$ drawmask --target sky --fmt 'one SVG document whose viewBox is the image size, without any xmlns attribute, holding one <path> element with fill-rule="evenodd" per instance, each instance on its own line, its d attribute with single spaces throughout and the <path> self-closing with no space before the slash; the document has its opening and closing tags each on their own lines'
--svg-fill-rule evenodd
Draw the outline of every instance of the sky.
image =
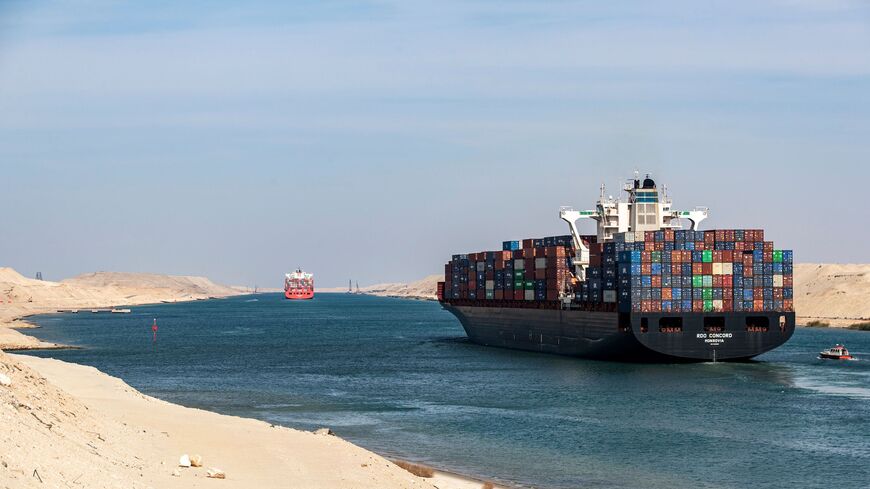
<svg viewBox="0 0 870 489">
<path fill-rule="evenodd" d="M 667 184 L 676 208 L 710 207 L 706 228 L 763 228 L 778 248 L 794 249 L 797 262 L 866 262 L 870 259 L 870 220 L 866 202 L 870 168 L 870 3 L 844 0 L 674 1 L 624 2 L 512 0 L 226 2 L 222 1 L 0 1 L 0 265 L 55 280 L 98 270 L 204 275 L 223 283 L 280 288 L 284 274 L 299 266 L 314 273 L 319 287 L 410 280 L 441 271 L 452 253 L 499 249 L 503 240 L 568 233 L 557 207 L 593 208 L 601 182 L 617 197 L 620 184 L 637 170 Z"/>
</svg>

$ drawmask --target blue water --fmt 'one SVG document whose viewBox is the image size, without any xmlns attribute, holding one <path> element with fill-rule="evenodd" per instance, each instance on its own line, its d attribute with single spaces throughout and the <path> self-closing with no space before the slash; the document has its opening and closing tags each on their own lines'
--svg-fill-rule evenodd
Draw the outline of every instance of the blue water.
<svg viewBox="0 0 870 489">
<path fill-rule="evenodd" d="M 80 345 L 83 349 L 32 353 L 90 365 L 122 379 L 145 393 L 178 403 L 305 429 L 328 426 L 347 439 L 381 453 L 517 485 L 545 488 L 796 487 L 870 487 L 870 332 L 799 328 L 790 343 L 747 364 L 642 365 L 592 361 L 482 347 L 467 342 L 459 323 L 436 303 L 340 294 L 319 294 L 314 301 L 286 301 L 276 294 L 192 303 L 135 307 L 130 315 L 78 313 L 33 318 L 42 328 L 31 332 L 43 340 Z M 840 341 L 865 360 L 842 362 L 817 360 L 815 353 Z M 150 326 L 152 317 L 159 319 L 158 343 L 152 344 Z"/>
</svg>

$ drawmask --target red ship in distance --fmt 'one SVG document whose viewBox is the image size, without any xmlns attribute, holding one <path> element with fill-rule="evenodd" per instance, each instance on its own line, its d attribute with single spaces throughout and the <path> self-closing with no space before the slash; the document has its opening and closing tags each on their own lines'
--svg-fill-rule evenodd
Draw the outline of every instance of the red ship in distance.
<svg viewBox="0 0 870 489">
<path fill-rule="evenodd" d="M 291 300 L 305 300 L 314 298 L 314 283 L 313 274 L 305 272 L 299 267 L 292 273 L 285 274 L 285 282 L 284 284 L 285 298 Z"/>
</svg>

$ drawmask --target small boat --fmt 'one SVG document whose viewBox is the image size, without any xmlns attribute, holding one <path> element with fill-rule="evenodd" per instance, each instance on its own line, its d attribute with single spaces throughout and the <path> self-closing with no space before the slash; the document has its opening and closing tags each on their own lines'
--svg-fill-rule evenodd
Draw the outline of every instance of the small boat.
<svg viewBox="0 0 870 489">
<path fill-rule="evenodd" d="M 819 358 L 822 359 L 848 360 L 852 360 L 854 357 L 850 355 L 848 350 L 842 345 L 838 344 L 834 346 L 819 353 Z"/>
</svg>

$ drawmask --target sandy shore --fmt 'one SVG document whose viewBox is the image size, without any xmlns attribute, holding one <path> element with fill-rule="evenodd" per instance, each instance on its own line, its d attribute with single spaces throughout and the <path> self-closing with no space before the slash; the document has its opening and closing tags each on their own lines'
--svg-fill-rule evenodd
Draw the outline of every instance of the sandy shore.
<svg viewBox="0 0 870 489">
<path fill-rule="evenodd" d="M 271 425 L 260 421 L 223 415 L 176 405 L 143 395 L 120 380 L 88 367 L 50 359 L 0 353 L 0 371 L 11 379 L 11 386 L 0 386 L 1 413 L 0 444 L 7 449 L 1 455 L 0 480 L 12 482 L 11 487 L 135 487 L 188 488 L 209 487 L 242 488 L 403 488 L 480 489 L 480 482 L 442 473 L 427 479 L 417 477 L 379 456 L 332 435 L 317 434 Z M 185 454 L 202 456 L 204 467 L 178 468 L 179 456 Z M 206 475 L 209 468 L 219 468 L 226 473 L 226 480 L 209 479 Z"/>
<path fill-rule="evenodd" d="M 55 312 L 59 309 L 80 309 L 84 315 L 92 308 L 195 300 L 236 295 L 241 292 L 221 286 L 200 277 L 179 277 L 144 274 L 90 274 L 62 282 L 36 281 L 22 277 L 13 270 L 0 268 L 0 444 L 0 487 L 167 488 L 223 487 L 228 488 L 368 488 L 481 489 L 483 482 L 437 470 L 431 478 L 418 477 L 378 455 L 332 435 L 310 433 L 252 420 L 184 407 L 146 396 L 124 383 L 93 368 L 51 359 L 5 354 L 2 350 L 60 348 L 65 346 L 42 342 L 21 332 L 34 326 L 20 319 L 29 315 Z M 180 468 L 178 464 L 181 454 L 202 455 L 203 467 Z M 227 475 L 223 480 L 206 477 L 209 469 L 219 469 Z"/>
</svg>

